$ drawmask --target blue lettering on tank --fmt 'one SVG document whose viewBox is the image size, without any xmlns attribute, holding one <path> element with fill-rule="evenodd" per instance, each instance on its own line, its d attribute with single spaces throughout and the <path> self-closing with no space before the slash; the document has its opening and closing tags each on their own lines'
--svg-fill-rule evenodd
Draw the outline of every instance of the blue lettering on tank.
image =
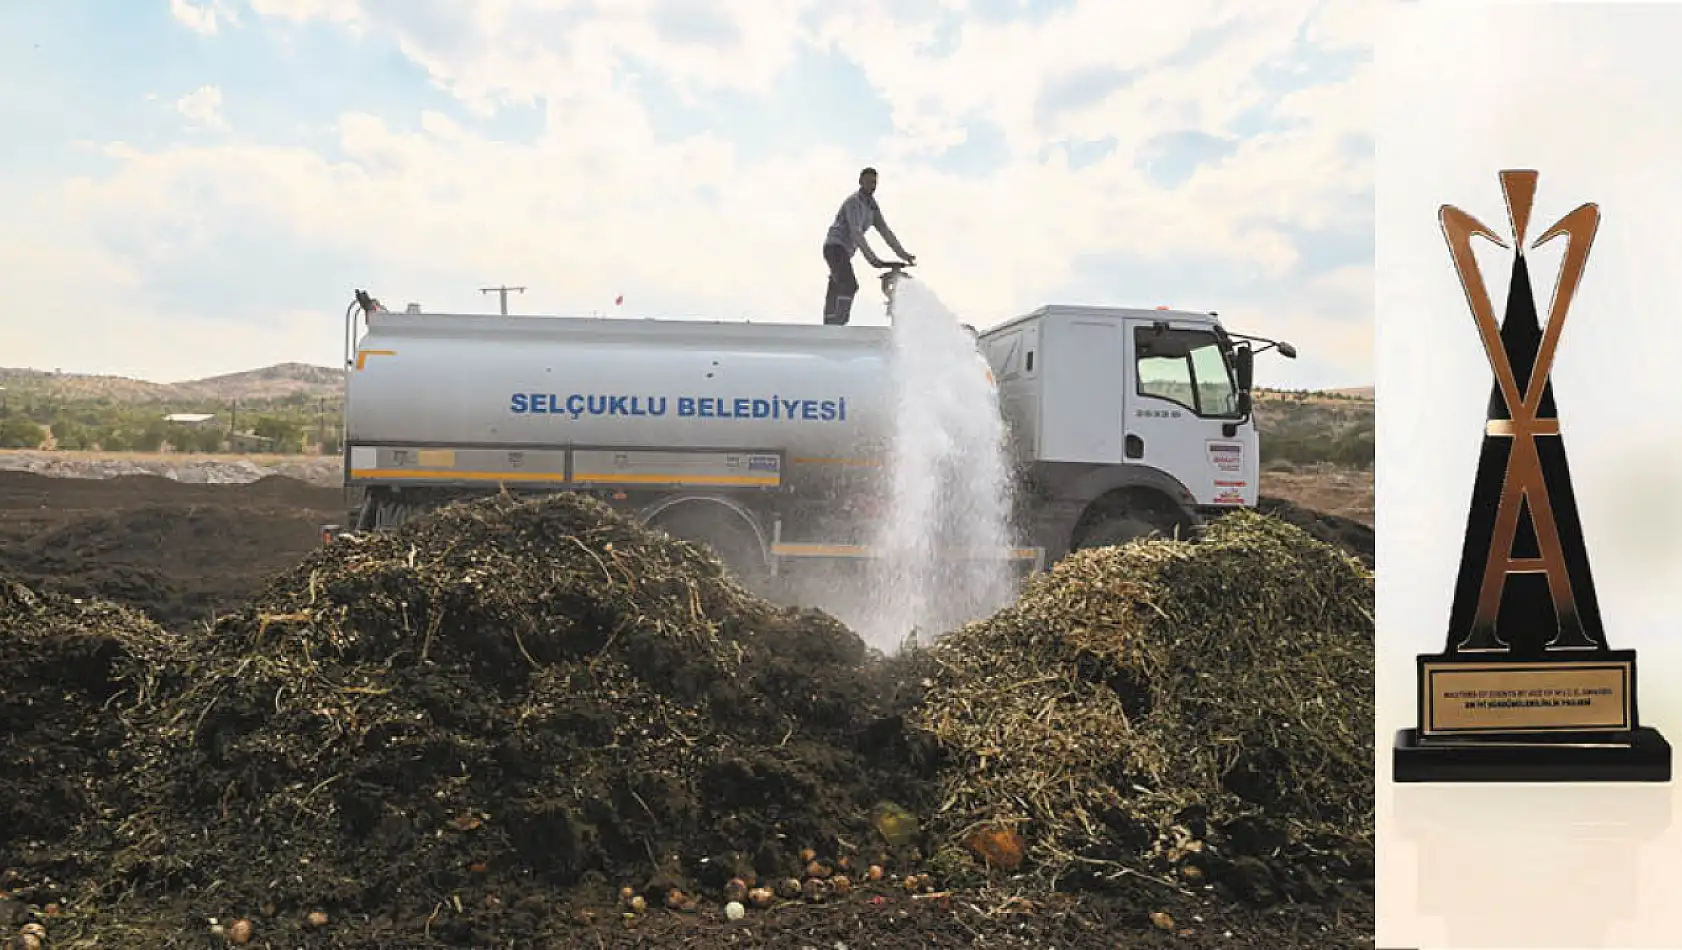
<svg viewBox="0 0 1682 950">
<path fill-rule="evenodd" d="M 521 415 L 550 415 L 566 417 L 576 421 L 587 415 L 632 418 L 664 417 L 675 399 L 678 417 L 728 420 L 765 419 L 796 422 L 845 422 L 847 418 L 846 398 L 820 399 L 793 399 L 774 394 L 764 397 L 678 396 L 674 397 L 609 393 L 572 393 L 568 394 L 517 392 L 509 396 L 509 413 Z"/>
</svg>

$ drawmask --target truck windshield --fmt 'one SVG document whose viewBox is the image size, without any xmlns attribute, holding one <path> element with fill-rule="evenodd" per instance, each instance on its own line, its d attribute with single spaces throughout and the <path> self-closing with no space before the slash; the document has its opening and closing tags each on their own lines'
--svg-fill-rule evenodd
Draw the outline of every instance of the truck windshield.
<svg viewBox="0 0 1682 950">
<path fill-rule="evenodd" d="M 1212 331 L 1151 327 L 1140 327 L 1135 330 L 1135 352 L 1138 395 L 1169 400 L 1203 417 L 1238 417 L 1237 389 L 1230 364 L 1216 335 Z"/>
</svg>

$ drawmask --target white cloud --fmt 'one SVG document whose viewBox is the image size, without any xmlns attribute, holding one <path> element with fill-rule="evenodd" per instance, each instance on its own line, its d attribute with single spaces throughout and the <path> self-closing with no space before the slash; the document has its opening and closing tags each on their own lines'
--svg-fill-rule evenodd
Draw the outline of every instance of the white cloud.
<svg viewBox="0 0 1682 950">
<path fill-rule="evenodd" d="M 591 5 L 565 0 L 380 4 L 343 0 L 251 0 L 255 26 L 275 31 L 313 21 L 353 31 L 366 43 L 393 42 L 460 102 L 486 116 L 508 101 L 540 104 L 545 126 L 533 142 L 499 141 L 436 111 L 340 114 L 331 151 L 268 143 L 242 129 L 239 142 L 114 149 L 112 171 L 66 186 L 64 241 L 79 254 L 146 267 L 184 266 L 231 229 L 262 228 L 278 244 L 361 261 L 376 295 L 466 310 L 483 309 L 477 287 L 503 281 L 532 287 L 518 303 L 533 312 L 591 312 L 624 291 L 629 311 L 815 322 L 825 276 L 818 243 L 860 164 L 881 167 L 883 210 L 919 261 L 921 276 L 964 318 L 981 327 L 1068 294 L 1084 260 L 1118 254 L 1166 268 L 1206 259 L 1219 274 L 1201 305 L 1224 312 L 1238 331 L 1290 334 L 1306 355 L 1335 364 L 1342 384 L 1370 379 L 1371 299 L 1367 264 L 1302 281 L 1300 291 L 1217 292 L 1242 277 L 1281 282 L 1300 261 L 1290 229 L 1358 228 L 1370 220 L 1371 159 L 1348 149 L 1348 136 L 1365 133 L 1366 66 L 1341 83 L 1275 96 L 1253 78 L 1257 65 L 1286 58 L 1301 29 L 1355 45 L 1370 43 L 1367 20 L 1330 3 L 1320 16 L 1311 2 L 1124 4 L 1095 0 L 1035 23 L 964 20 L 949 52 L 931 51 L 958 0 L 928 0 L 929 16 L 908 20 L 907 5 L 865 0 L 833 13 L 818 0 L 788 2 L 639 0 Z M 632 62 L 691 103 L 715 103 L 717 93 L 772 94 L 805 40 L 825 45 L 854 61 L 891 109 L 895 132 L 883 141 L 765 153 L 738 150 L 723 127 L 671 141 L 657 134 L 661 119 L 618 71 Z M 1213 130 L 1272 101 L 1281 125 L 1239 141 L 1172 191 L 1158 186 L 1134 162 L 1144 144 L 1185 129 Z M 978 121 L 996 123 L 1007 149 L 990 175 L 964 177 L 930 161 Z M 1117 143 L 1109 157 L 1082 168 L 1041 154 L 1054 143 L 1110 138 Z M 330 332 L 302 358 L 336 359 L 331 323 L 351 288 L 321 283 L 318 295 Z M 221 91 L 207 85 L 177 103 L 182 114 L 206 126 L 220 123 Z M 1107 303 L 1150 306 L 1172 291 L 1151 281 L 1144 282 Z M 1087 83 L 1068 110 L 1046 113 L 1043 102 Z M 1131 80 L 1105 92 L 1102 68 L 1131 73 Z M 172 308 L 146 299 L 144 281 L 130 290 L 165 321 Z M 159 354 L 166 372 L 184 372 L 189 356 Z M 270 358 L 253 345 L 246 363 Z M 325 279 L 299 272 L 300 287 Z"/>
<path fill-rule="evenodd" d="M 195 124 L 210 128 L 223 128 L 227 124 L 220 111 L 223 99 L 220 89 L 213 85 L 204 85 L 177 100 L 175 106 L 179 113 Z"/>
<path fill-rule="evenodd" d="M 238 21 L 237 15 L 224 0 L 170 0 L 170 11 L 174 19 L 193 32 L 208 36 L 217 34 L 222 23 L 237 25 Z"/>
</svg>

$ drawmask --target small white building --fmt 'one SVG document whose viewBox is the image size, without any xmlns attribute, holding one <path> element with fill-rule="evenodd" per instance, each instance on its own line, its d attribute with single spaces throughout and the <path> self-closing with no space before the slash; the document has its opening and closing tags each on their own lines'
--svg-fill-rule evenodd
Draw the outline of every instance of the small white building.
<svg viewBox="0 0 1682 950">
<path fill-rule="evenodd" d="M 201 425 L 215 418 L 215 414 L 187 413 L 166 414 L 163 418 L 168 423 L 194 426 Z"/>
</svg>

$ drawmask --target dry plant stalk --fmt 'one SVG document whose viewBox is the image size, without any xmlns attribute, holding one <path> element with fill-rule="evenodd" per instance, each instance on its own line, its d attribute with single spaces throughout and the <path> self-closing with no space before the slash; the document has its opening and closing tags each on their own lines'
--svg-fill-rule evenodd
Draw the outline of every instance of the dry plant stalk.
<svg viewBox="0 0 1682 950">
<path fill-rule="evenodd" d="M 1162 857 L 1157 842 L 1196 808 L 1206 812 L 1211 826 L 1258 813 L 1285 826 L 1294 840 L 1370 846 L 1372 831 L 1372 576 L 1361 564 L 1294 527 L 1250 512 L 1236 512 L 1213 525 L 1200 543 L 1156 540 L 1077 553 L 1034 580 L 1014 606 L 949 636 L 930 651 L 935 683 L 912 721 L 954 754 L 935 827 L 945 842 L 944 859 L 956 871 L 978 871 L 961 843 L 978 828 L 997 823 L 1022 829 L 1034 873 L 1048 884 L 1078 870 L 1149 866 Z"/>
</svg>

